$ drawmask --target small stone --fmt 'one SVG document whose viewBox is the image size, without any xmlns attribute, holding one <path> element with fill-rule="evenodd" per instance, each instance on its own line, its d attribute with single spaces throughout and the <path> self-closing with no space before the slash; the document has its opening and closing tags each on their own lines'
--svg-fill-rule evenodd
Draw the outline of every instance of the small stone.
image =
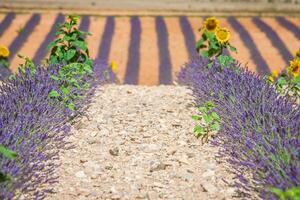
<svg viewBox="0 0 300 200">
<path fill-rule="evenodd" d="M 178 150 L 174 147 L 170 147 L 167 151 L 167 154 L 170 155 L 174 155 L 177 151 Z"/>
<path fill-rule="evenodd" d="M 215 174 L 215 172 L 211 170 L 208 170 L 202 174 L 202 177 L 206 178 L 210 178 L 214 176 Z"/>
<path fill-rule="evenodd" d="M 195 154 L 193 153 L 187 153 L 185 154 L 189 157 L 187 158 L 191 158 L 195 157 Z"/>
<path fill-rule="evenodd" d="M 166 186 L 158 182 L 154 182 L 153 185 L 154 187 L 165 188 Z"/>
<path fill-rule="evenodd" d="M 85 173 L 83 172 L 85 171 L 79 171 L 74 175 L 78 178 L 83 178 L 87 177 Z"/>
<path fill-rule="evenodd" d="M 158 171 L 161 170 L 165 170 L 167 166 L 167 165 L 159 161 L 151 161 L 150 166 L 150 172 Z"/>
<path fill-rule="evenodd" d="M 113 200 L 120 200 L 121 199 L 120 195 L 114 195 L 110 198 Z"/>
<path fill-rule="evenodd" d="M 119 154 L 119 148 L 118 147 L 114 147 L 114 148 L 109 150 L 109 153 L 114 156 L 118 156 Z"/>
<path fill-rule="evenodd" d="M 115 187 L 116 186 L 112 186 L 110 189 L 110 193 L 114 194 L 118 193 L 118 192 Z"/>
<path fill-rule="evenodd" d="M 218 190 L 214 185 L 209 182 L 204 184 L 203 183 L 203 187 L 208 193 L 212 194 L 217 192 Z"/>
<path fill-rule="evenodd" d="M 91 135 L 93 137 L 95 137 L 99 134 L 96 132 L 92 132 Z"/>
</svg>

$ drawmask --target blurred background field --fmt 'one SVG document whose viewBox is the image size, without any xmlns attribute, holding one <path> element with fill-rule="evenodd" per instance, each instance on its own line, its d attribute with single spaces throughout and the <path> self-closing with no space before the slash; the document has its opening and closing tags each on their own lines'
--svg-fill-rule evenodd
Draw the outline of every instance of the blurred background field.
<svg viewBox="0 0 300 200">
<path fill-rule="evenodd" d="M 274 69 L 280 70 L 284 69 L 300 45 L 300 1 L 265 0 L 247 1 L 226 1 L 216 0 L 212 1 L 200 0 L 165 0 L 161 1 L 155 0 L 125 0 L 121 1 L 113 0 L 108 1 L 98 0 L 90 1 L 68 0 L 64 1 L 54 0 L 0 0 L 0 43 L 9 47 L 11 53 L 9 59 L 12 71 L 16 71 L 18 65 L 23 62 L 16 54 L 21 54 L 32 58 L 39 63 L 47 56 L 46 46 L 53 38 L 56 28 L 55 24 L 65 21 L 62 13 L 75 13 L 83 15 L 80 21 L 80 28 L 93 34 L 87 38 L 92 58 L 99 58 L 108 62 L 115 60 L 118 66 L 117 73 L 122 83 L 147 85 L 172 84 L 181 65 L 197 54 L 194 47 L 200 36 L 198 29 L 202 26 L 205 17 L 213 15 L 224 16 L 219 18 L 221 26 L 227 27 L 231 32 L 231 42 L 238 50 L 237 54 L 233 53 L 232 56 L 248 66 L 250 70 L 263 74 Z"/>
</svg>

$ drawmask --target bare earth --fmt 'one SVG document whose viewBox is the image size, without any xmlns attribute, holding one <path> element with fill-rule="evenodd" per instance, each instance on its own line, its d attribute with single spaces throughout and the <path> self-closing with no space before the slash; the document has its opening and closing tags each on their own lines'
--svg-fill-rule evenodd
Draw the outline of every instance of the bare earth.
<svg viewBox="0 0 300 200">
<path fill-rule="evenodd" d="M 61 166 L 57 172 L 60 176 L 58 184 L 50 186 L 56 191 L 45 199 L 61 199 L 65 200 L 74 199 L 173 199 L 206 199 L 233 199 L 234 189 L 225 184 L 222 179 L 230 182 L 233 176 L 225 171 L 225 167 L 214 160 L 217 149 L 207 144 L 203 145 L 193 134 L 193 128 L 195 124 L 191 117 L 197 111 L 193 105 L 193 98 L 189 95 L 191 91 L 184 87 L 178 86 L 160 86 L 154 87 L 119 85 L 107 85 L 97 89 L 96 93 L 86 115 L 73 126 L 71 135 L 67 140 L 71 142 L 74 148 L 61 152 L 60 158 Z"/>
</svg>

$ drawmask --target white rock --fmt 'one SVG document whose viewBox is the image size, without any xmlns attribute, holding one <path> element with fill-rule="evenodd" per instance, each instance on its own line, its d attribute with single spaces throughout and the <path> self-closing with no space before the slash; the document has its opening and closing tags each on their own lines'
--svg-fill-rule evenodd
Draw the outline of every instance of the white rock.
<svg viewBox="0 0 300 200">
<path fill-rule="evenodd" d="M 76 172 L 75 176 L 78 178 L 86 178 L 87 177 L 84 171 L 79 171 L 77 172 Z"/>
</svg>

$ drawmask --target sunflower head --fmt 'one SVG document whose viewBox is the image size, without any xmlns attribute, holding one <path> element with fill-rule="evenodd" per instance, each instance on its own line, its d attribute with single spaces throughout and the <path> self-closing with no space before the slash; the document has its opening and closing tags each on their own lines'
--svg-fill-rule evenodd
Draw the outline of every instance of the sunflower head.
<svg viewBox="0 0 300 200">
<path fill-rule="evenodd" d="M 218 42 L 223 43 L 225 43 L 229 41 L 231 34 L 230 36 L 230 31 L 228 29 L 224 28 L 218 28 L 215 33 L 216 35 L 216 39 L 217 37 Z"/>
<path fill-rule="evenodd" d="M 271 76 L 274 78 L 278 77 L 279 74 L 277 70 L 272 70 L 271 72 Z"/>
<path fill-rule="evenodd" d="M 288 70 L 289 73 L 293 76 L 299 76 L 300 74 L 300 58 L 295 58 L 294 60 L 290 61 L 290 64 L 287 70 Z"/>
<path fill-rule="evenodd" d="M 117 65 L 116 61 L 113 60 L 111 63 L 111 68 L 113 72 L 116 72 L 117 70 Z"/>
<path fill-rule="evenodd" d="M 10 54 L 9 50 L 6 46 L 2 45 L 0 45 L 0 57 L 2 57 L 7 58 L 9 55 Z"/>
<path fill-rule="evenodd" d="M 204 22 L 204 26 L 205 30 L 212 32 L 215 32 L 219 26 L 219 21 L 220 20 L 216 19 L 216 17 L 211 17 L 207 18 Z"/>
</svg>

